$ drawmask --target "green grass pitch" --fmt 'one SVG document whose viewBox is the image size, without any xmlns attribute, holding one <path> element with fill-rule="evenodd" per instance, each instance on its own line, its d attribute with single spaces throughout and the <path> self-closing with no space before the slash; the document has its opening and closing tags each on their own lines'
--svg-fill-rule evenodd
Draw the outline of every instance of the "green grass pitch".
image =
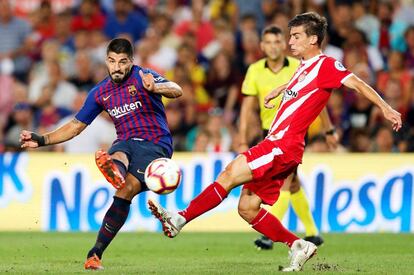
<svg viewBox="0 0 414 275">
<path fill-rule="evenodd" d="M 103 263 L 105 270 L 101 273 L 110 274 L 249 274 L 277 274 L 279 266 L 286 266 L 288 262 L 287 254 L 288 250 L 283 244 L 276 244 L 272 251 L 258 251 L 253 247 L 252 242 L 258 234 L 252 233 L 183 233 L 174 239 L 168 239 L 160 233 L 125 233 L 121 232 L 104 254 Z M 414 236 L 410 234 L 324 234 L 325 244 L 318 250 L 318 254 L 305 265 L 303 274 L 331 274 L 335 273 L 348 274 L 414 274 Z M 0 232 L 0 273 L 36 274 L 89 273 L 82 268 L 88 250 L 96 239 L 96 233 L 64 233 Z"/>
</svg>

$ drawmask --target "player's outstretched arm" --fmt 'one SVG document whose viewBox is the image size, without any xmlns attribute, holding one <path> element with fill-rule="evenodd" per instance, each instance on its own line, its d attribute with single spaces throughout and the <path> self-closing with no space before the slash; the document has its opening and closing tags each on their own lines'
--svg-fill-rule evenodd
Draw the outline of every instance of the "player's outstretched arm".
<svg viewBox="0 0 414 275">
<path fill-rule="evenodd" d="M 384 117 L 391 122 L 394 131 L 398 131 L 402 125 L 401 114 L 395 110 L 381 98 L 377 92 L 371 87 L 362 80 L 356 76 L 352 75 L 343 83 L 345 86 L 355 90 L 363 95 L 380 108 L 383 113 Z"/>
<path fill-rule="evenodd" d="M 171 81 L 160 83 L 155 83 L 154 76 L 150 73 L 148 73 L 144 74 L 142 70 L 141 71 L 140 69 L 139 74 L 142 80 L 142 83 L 145 89 L 151 92 L 159 94 L 164 96 L 168 98 L 177 98 L 181 96 L 183 92 L 181 87 L 177 84 L 176 83 Z"/>
<path fill-rule="evenodd" d="M 269 109 L 271 109 L 275 107 L 275 105 L 270 103 L 270 101 L 278 96 L 283 92 L 284 92 L 287 86 L 287 84 L 283 84 L 285 85 L 282 85 L 273 90 L 265 97 L 264 102 L 264 106 Z"/>
<path fill-rule="evenodd" d="M 21 148 L 36 148 L 41 146 L 50 145 L 61 143 L 66 141 L 78 135 L 86 128 L 87 124 L 81 122 L 75 118 L 74 119 L 55 130 L 44 135 L 40 135 L 26 130 L 21 131 L 20 138 Z"/>
</svg>

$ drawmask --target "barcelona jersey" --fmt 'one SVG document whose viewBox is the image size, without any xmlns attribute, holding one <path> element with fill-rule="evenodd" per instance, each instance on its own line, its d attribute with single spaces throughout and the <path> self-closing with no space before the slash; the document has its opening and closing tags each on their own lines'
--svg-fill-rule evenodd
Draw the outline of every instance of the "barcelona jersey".
<svg viewBox="0 0 414 275">
<path fill-rule="evenodd" d="M 172 137 L 167 124 L 164 106 L 161 99 L 161 95 L 148 91 L 143 87 L 141 78 L 138 70 L 142 70 L 144 74 L 151 73 L 154 77 L 155 83 L 163 83 L 169 81 L 157 73 L 151 70 L 139 67 L 134 65 L 131 70 L 130 75 L 121 83 L 114 83 L 109 76 L 95 86 L 91 89 L 83 106 L 80 111 L 75 115 L 76 119 L 86 124 L 90 124 L 102 111 L 106 111 L 110 116 L 115 126 L 117 134 L 117 140 L 127 140 L 132 138 L 150 141 L 167 149 L 172 155 Z"/>
</svg>

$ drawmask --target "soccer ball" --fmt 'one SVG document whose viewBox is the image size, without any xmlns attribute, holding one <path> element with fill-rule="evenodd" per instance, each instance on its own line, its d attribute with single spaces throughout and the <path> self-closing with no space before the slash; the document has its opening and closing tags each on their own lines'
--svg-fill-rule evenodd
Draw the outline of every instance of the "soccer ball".
<svg viewBox="0 0 414 275">
<path fill-rule="evenodd" d="M 177 164 L 173 160 L 166 158 L 159 158 L 152 161 L 147 167 L 144 174 L 145 178 L 145 182 L 148 188 L 152 191 L 158 194 L 167 194 L 173 192 L 178 186 L 180 182 L 181 178 L 181 172 Z"/>
</svg>

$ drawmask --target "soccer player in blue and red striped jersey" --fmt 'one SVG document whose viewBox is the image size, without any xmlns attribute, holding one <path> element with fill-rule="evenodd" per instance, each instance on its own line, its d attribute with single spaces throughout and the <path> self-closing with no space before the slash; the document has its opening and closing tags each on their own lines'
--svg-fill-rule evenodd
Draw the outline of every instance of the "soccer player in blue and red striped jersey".
<svg viewBox="0 0 414 275">
<path fill-rule="evenodd" d="M 82 109 L 77 113 L 74 119 L 56 130 L 42 135 L 24 130 L 20 134 L 21 148 L 35 148 L 41 146 L 62 143 L 80 134 L 103 110 L 111 116 L 117 132 L 117 138 L 108 152 L 101 150 L 97 151 L 95 155 L 96 162 L 99 169 L 105 177 L 117 190 L 112 204 L 105 216 L 94 247 L 89 251 L 85 265 L 85 269 L 102 269 L 101 259 L 104 251 L 124 224 L 127 218 L 132 198 L 141 192 L 148 190 L 144 180 L 144 171 L 152 160 L 163 157 L 172 158 L 172 137 L 168 128 L 164 107 L 161 100 L 162 96 L 170 98 L 176 98 L 182 95 L 182 88 L 175 83 L 167 80 L 152 70 L 133 65 L 133 49 L 131 43 L 125 39 L 112 39 L 107 48 L 106 64 L 109 76 L 99 83 L 90 91 Z"/>
</svg>

